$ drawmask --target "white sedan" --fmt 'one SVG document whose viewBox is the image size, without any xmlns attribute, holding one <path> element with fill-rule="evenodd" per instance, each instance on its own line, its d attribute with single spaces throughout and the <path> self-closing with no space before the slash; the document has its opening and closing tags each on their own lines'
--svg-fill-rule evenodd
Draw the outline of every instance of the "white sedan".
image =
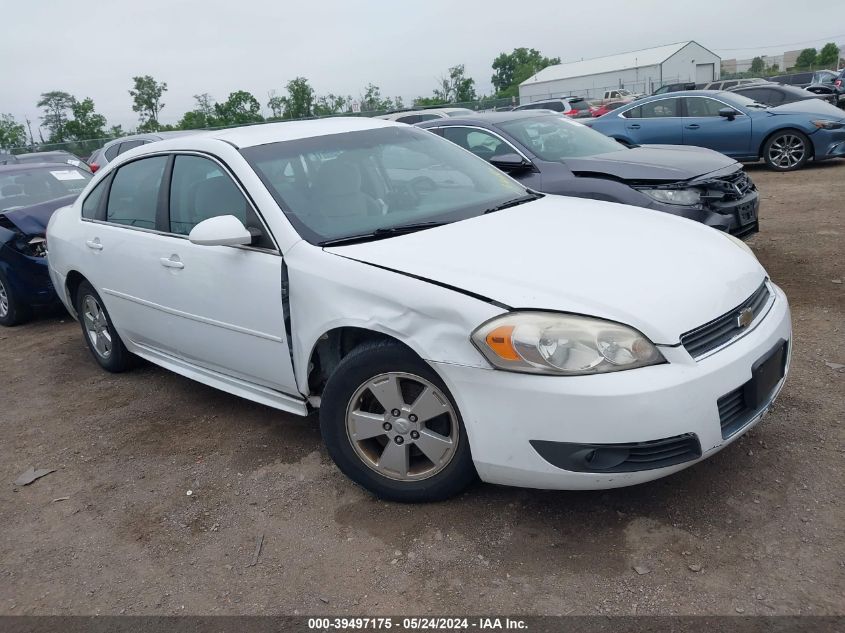
<svg viewBox="0 0 845 633">
<path fill-rule="evenodd" d="M 641 483 L 681 470 L 727 446 L 760 420 L 783 385 L 792 349 L 788 301 L 743 242 L 688 220 L 612 203 L 543 195 L 528 190 L 481 159 L 428 132 L 392 122 L 360 118 L 335 118 L 222 130 L 161 141 L 131 150 L 101 170 L 73 206 L 57 211 L 48 227 L 49 269 L 56 291 L 77 319 L 94 358 L 106 371 L 124 371 L 136 355 L 200 382 L 283 411 L 304 415 L 319 408 L 321 432 L 331 457 L 347 476 L 383 498 L 408 501 L 441 499 L 457 493 L 477 476 L 494 483 L 555 489 L 600 489 Z"/>
</svg>

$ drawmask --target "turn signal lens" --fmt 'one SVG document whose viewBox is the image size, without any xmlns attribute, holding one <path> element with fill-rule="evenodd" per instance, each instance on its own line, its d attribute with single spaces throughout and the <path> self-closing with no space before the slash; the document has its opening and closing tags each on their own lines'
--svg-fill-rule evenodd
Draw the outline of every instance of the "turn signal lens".
<svg viewBox="0 0 845 633">
<path fill-rule="evenodd" d="M 485 341 L 491 350 L 504 360 L 513 361 L 517 361 L 521 358 L 514 348 L 511 339 L 514 328 L 514 326 L 499 326 L 485 336 Z"/>
</svg>

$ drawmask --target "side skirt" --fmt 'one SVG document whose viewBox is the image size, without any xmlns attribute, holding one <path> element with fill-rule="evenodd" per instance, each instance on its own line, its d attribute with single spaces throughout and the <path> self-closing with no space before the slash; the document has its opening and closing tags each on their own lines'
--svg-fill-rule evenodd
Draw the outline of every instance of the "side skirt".
<svg viewBox="0 0 845 633">
<path fill-rule="evenodd" d="M 175 373 L 209 386 L 245 399 L 283 411 L 306 417 L 308 413 L 306 399 L 296 397 L 217 372 L 191 364 L 184 360 L 148 346 L 137 342 L 127 342 L 130 351 L 151 362 Z"/>
</svg>

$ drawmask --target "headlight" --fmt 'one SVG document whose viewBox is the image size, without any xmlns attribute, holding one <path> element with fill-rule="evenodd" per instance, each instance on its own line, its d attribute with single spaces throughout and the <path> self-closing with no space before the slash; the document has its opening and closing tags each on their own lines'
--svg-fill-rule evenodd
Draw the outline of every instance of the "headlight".
<svg viewBox="0 0 845 633">
<path fill-rule="evenodd" d="M 842 128 L 845 123 L 840 121 L 828 120 L 814 120 L 810 122 L 818 128 L 823 129 L 838 129 Z"/>
<path fill-rule="evenodd" d="M 756 259 L 756 256 L 751 248 L 744 242 L 740 239 L 726 232 L 722 232 L 722 236 L 723 235 L 730 240 L 739 247 L 745 251 L 750 255 Z"/>
<path fill-rule="evenodd" d="M 27 240 L 26 237 L 22 237 L 14 242 L 14 248 L 25 255 L 32 257 L 46 257 L 47 253 L 47 243 L 45 237 L 33 237 Z"/>
<path fill-rule="evenodd" d="M 653 199 L 664 203 L 685 206 L 692 206 L 700 203 L 701 194 L 699 190 L 690 188 L 684 189 L 662 189 L 658 188 L 652 189 L 644 188 L 639 190 Z"/>
<path fill-rule="evenodd" d="M 635 329 L 613 322 L 591 317 L 541 312 L 518 312 L 497 317 L 478 328 L 472 335 L 472 342 L 496 368 L 512 371 L 556 375 L 579 375 L 612 372 L 662 363 L 666 361 L 653 343 Z"/>
</svg>

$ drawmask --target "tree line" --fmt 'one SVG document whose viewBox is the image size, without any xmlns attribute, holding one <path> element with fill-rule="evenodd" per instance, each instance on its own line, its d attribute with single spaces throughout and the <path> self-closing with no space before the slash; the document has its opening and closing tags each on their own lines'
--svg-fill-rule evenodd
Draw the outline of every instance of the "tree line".
<svg viewBox="0 0 845 633">
<path fill-rule="evenodd" d="M 262 115 L 262 105 L 254 94 L 243 90 L 232 91 L 225 100 L 217 101 L 208 93 L 194 95 L 194 107 L 183 114 L 175 124 L 161 124 L 160 118 L 168 85 L 149 75 L 132 77 L 132 86 L 128 92 L 132 102 L 132 109 L 138 116 L 137 132 L 199 129 L 350 113 L 355 109 L 364 112 L 399 110 L 405 107 L 401 97 L 384 97 L 378 85 L 369 82 L 356 100 L 350 95 L 327 94 L 318 96 L 306 77 L 297 77 L 287 82 L 283 92 L 270 91 L 265 106 L 270 115 Z M 33 135 L 31 122 L 21 123 L 10 114 L 0 114 L 0 149 L 48 143 L 52 144 L 118 137 L 127 134 L 120 125 L 108 126 L 105 117 L 95 111 L 95 104 L 90 97 L 79 99 L 65 91 L 53 90 L 42 94 L 36 106 L 42 111 L 41 125 L 37 127 L 38 139 Z M 413 106 L 432 106 L 473 101 L 490 98 L 509 98 L 518 96 L 518 84 L 547 66 L 560 63 L 560 58 L 545 57 L 536 49 L 516 48 L 510 53 L 501 53 L 492 62 L 494 95 L 487 96 L 477 95 L 475 80 L 467 76 L 463 64 L 451 67 L 437 80 L 431 95 L 416 97 Z"/>
<path fill-rule="evenodd" d="M 788 72 L 793 71 L 797 72 L 819 69 L 835 69 L 839 67 L 841 60 L 837 43 L 829 42 L 819 50 L 815 48 L 806 48 L 801 50 L 796 60 L 795 66 L 784 70 Z M 778 64 L 767 66 L 763 57 L 757 56 L 752 59 L 749 71 L 752 75 L 772 75 L 780 71 Z"/>
</svg>

